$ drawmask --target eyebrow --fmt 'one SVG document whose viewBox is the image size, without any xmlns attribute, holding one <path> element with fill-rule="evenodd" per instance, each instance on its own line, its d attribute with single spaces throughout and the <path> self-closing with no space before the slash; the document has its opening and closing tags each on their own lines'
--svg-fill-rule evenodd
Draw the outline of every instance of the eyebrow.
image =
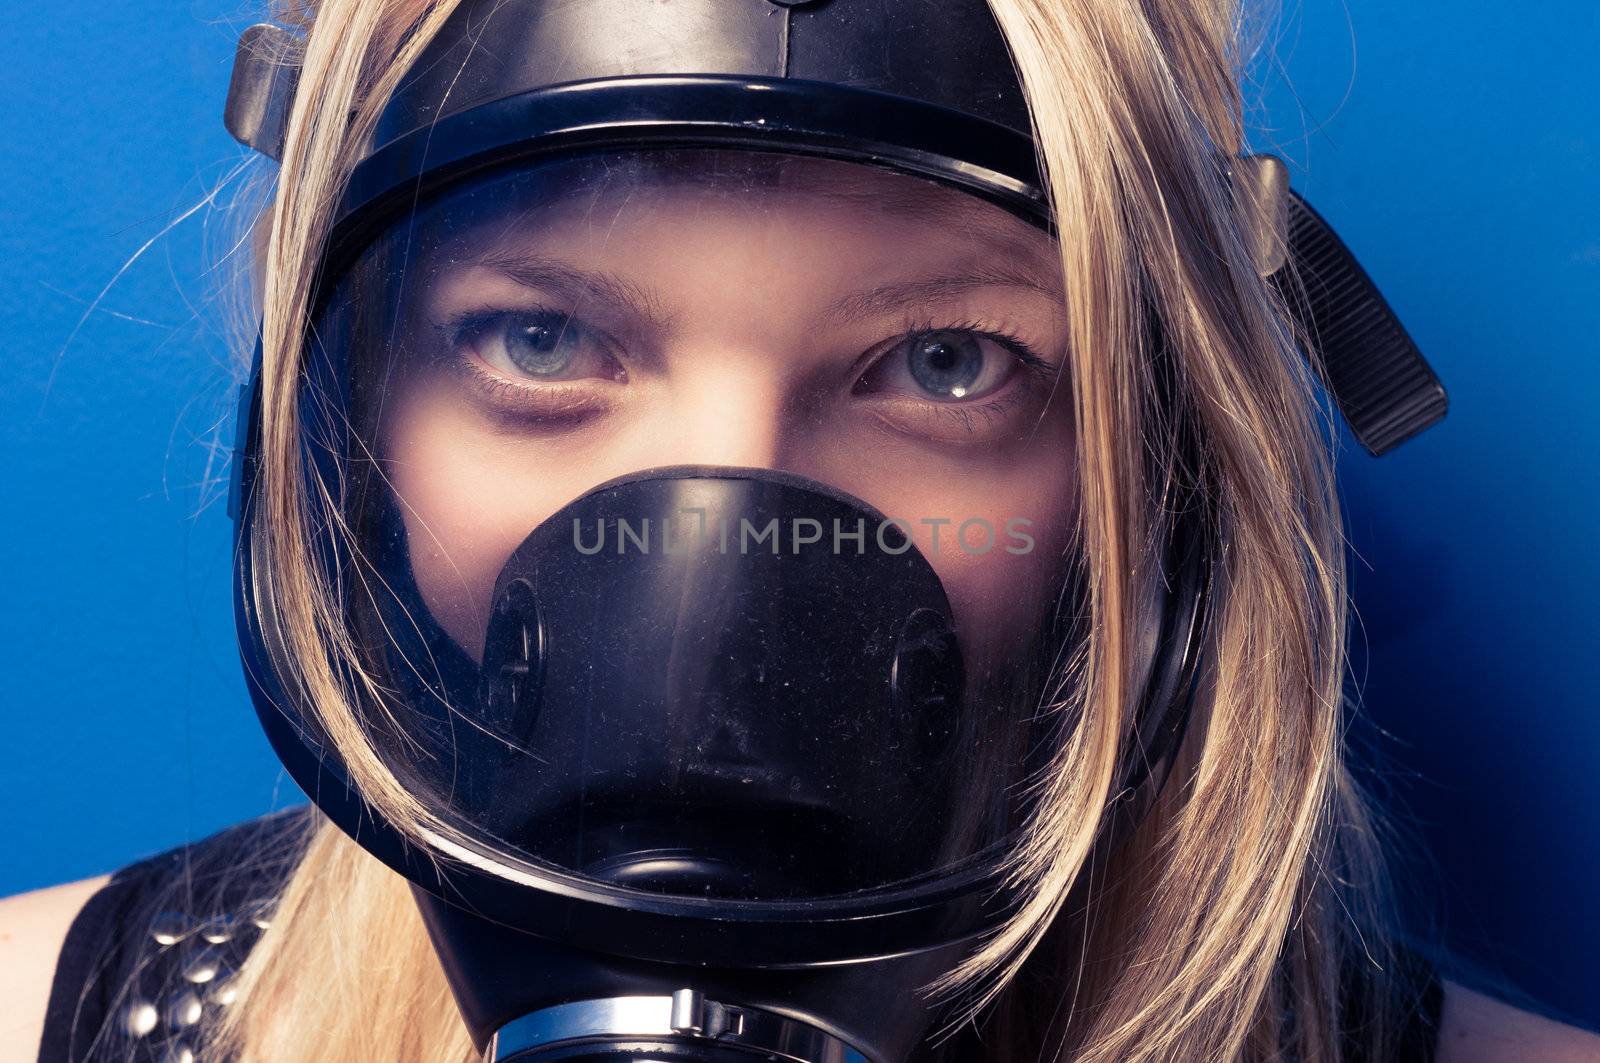
<svg viewBox="0 0 1600 1063">
<path fill-rule="evenodd" d="M 821 317 L 832 325 L 845 325 L 902 310 L 906 307 L 994 287 L 1018 288 L 1058 302 L 1063 297 L 1059 288 L 1042 280 L 1036 271 L 1004 260 L 982 262 L 943 274 L 878 285 L 842 297 L 823 310 Z M 549 290 L 577 304 L 594 297 L 634 314 L 659 331 L 668 330 L 676 318 L 653 292 L 627 279 L 608 272 L 577 269 L 556 260 L 511 252 L 498 251 L 471 258 L 468 263 L 492 270 L 524 286 Z"/>
<path fill-rule="evenodd" d="M 612 273 L 577 269 L 552 259 L 509 252 L 491 252 L 470 258 L 467 264 L 489 269 L 527 287 L 549 290 L 579 306 L 586 300 L 595 298 L 621 308 L 642 319 L 653 328 L 663 332 L 670 327 L 676 316 L 668 310 L 656 296 L 638 284 Z"/>
<path fill-rule="evenodd" d="M 1031 270 L 1008 261 L 985 262 L 958 269 L 947 274 L 879 285 L 837 300 L 824 311 L 824 317 L 835 323 L 847 324 L 877 315 L 892 313 L 911 305 L 964 294 L 981 288 L 1000 287 L 1018 288 L 1058 301 L 1063 297 L 1059 288 L 1045 282 Z"/>
</svg>

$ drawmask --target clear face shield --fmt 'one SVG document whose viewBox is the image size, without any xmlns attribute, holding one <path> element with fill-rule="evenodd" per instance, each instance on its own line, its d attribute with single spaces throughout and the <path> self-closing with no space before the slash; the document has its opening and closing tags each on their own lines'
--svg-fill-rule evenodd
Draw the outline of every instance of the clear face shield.
<svg viewBox="0 0 1600 1063">
<path fill-rule="evenodd" d="M 926 1063 L 924 1039 L 942 1007 L 923 994 L 1011 916 L 1023 887 L 1010 874 L 1054 756 L 1073 727 L 1089 622 L 1080 544 L 1067 314 L 1031 113 L 1006 38 L 983 0 L 671 0 L 463 0 L 403 75 L 343 188 L 320 264 L 298 381 L 299 449 L 310 512 L 285 511 L 285 450 L 263 464 L 263 402 L 248 398 L 235 468 L 236 606 L 244 668 L 263 727 L 290 773 L 331 820 L 409 881 L 473 1042 L 492 1060 L 755 1059 Z M 1290 261 L 1314 283 L 1288 302 L 1359 439 L 1378 454 L 1443 416 L 1443 390 L 1367 278 L 1270 158 L 1218 159 L 1263 277 Z M 1114 803 L 1126 812 L 1159 787 L 1187 718 L 1202 650 L 1216 542 L 1205 498 L 1164 509 L 1145 585 Z M 235 136 L 268 156 L 285 155 L 305 42 L 265 24 L 243 35 L 224 119 Z M 280 547 L 303 528 L 331 613 L 297 621 L 339 645 L 328 661 L 351 701 L 337 744 L 319 723 L 298 668 L 319 649 L 279 628 Z M 426 845 L 396 811 L 362 791 L 373 778 L 426 815 Z M 351 751 L 382 771 L 350 771 Z"/>
<path fill-rule="evenodd" d="M 364 664 L 387 695 L 359 715 L 368 742 L 404 787 L 467 840 L 481 868 L 512 881 L 529 872 L 680 899 L 784 905 L 922 895 L 994 873 L 1027 818 L 1029 787 L 1067 710 L 1050 707 L 1049 678 L 1072 654 L 1074 486 L 1073 425 L 1057 252 L 1047 234 L 991 203 L 924 179 L 865 164 L 742 150 L 658 148 L 568 156 L 491 172 L 454 185 L 384 229 L 329 286 L 313 326 L 302 416 L 349 542 L 329 564 Z"/>
</svg>

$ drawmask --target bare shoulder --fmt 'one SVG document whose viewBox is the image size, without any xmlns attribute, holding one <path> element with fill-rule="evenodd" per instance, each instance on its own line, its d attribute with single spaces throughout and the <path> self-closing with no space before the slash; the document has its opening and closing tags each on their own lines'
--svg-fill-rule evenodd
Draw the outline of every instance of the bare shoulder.
<svg viewBox="0 0 1600 1063">
<path fill-rule="evenodd" d="M 1549 1063 L 1600 1063 L 1600 1036 L 1514 1007 L 1446 980 L 1437 1052 L 1437 1063 L 1503 1063 L 1535 1059 Z"/>
<path fill-rule="evenodd" d="M 0 1010 L 0 1063 L 34 1063 L 37 1053 L 56 962 L 69 927 L 88 899 L 108 881 L 108 875 L 0 899 L 0 998 L 8 1005 Z"/>
</svg>

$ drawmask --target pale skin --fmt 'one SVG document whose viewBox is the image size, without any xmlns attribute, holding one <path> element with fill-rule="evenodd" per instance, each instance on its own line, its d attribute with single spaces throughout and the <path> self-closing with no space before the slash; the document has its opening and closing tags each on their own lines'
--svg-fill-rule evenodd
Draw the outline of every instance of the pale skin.
<svg viewBox="0 0 1600 1063">
<path fill-rule="evenodd" d="M 376 370 L 390 374 L 374 450 L 402 506 L 418 585 L 433 612 L 469 653 L 480 649 L 495 578 L 508 556 L 536 525 L 591 487 L 625 473 L 680 464 L 772 468 L 818 480 L 905 521 L 945 585 L 969 659 L 1013 660 L 1057 580 L 1074 492 L 1071 396 L 1058 376 L 1066 340 L 1057 254 L 1041 230 L 976 198 L 903 175 L 824 160 L 790 160 L 780 169 L 724 177 L 714 184 L 609 175 L 605 187 L 579 191 L 560 203 L 446 226 L 465 229 L 419 256 L 400 314 L 400 362 Z M 1031 543 L 1024 554 L 986 545 L 986 532 L 1025 519 Z M 960 524 L 977 519 L 968 529 L 967 550 L 954 540 Z"/>
<path fill-rule="evenodd" d="M 534 526 L 589 487 L 628 471 L 691 463 L 784 469 L 831 484 L 893 515 L 909 518 L 1029 517 L 1036 546 L 1027 555 L 932 548 L 933 525 L 915 522 L 912 536 L 946 584 L 964 641 L 979 654 L 1002 657 L 1044 601 L 1062 552 L 1074 491 L 1070 396 L 1054 374 L 1064 357 L 1065 327 L 1053 246 L 1039 230 L 977 199 L 883 172 L 812 161 L 794 166 L 776 185 L 739 191 L 663 184 L 640 196 L 619 184 L 580 203 L 469 231 L 425 255 L 401 316 L 406 335 L 372 445 L 381 469 L 401 499 L 420 589 L 448 632 L 476 655 L 499 567 Z M 35 1060 L 55 959 L 72 920 L 105 877 L 0 900 L 0 1063 Z M 1447 982 L 1438 1057 L 1441 1063 L 1600 1062 L 1600 1038 Z M 815 195 L 822 180 L 839 195 Z"/>
</svg>

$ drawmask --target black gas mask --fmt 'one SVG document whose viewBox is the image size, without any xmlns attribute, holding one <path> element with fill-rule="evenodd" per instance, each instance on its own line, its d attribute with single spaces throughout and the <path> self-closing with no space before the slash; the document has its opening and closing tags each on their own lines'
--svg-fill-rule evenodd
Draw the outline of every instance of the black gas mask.
<svg viewBox="0 0 1600 1063">
<path fill-rule="evenodd" d="M 348 188 L 318 273 L 297 396 L 315 564 L 365 681 L 350 684 L 360 743 L 432 822 L 425 845 L 372 811 L 325 730 L 303 706 L 274 616 L 257 481 L 261 409 L 246 389 L 235 473 L 238 617 L 246 672 L 265 730 L 294 778 L 335 823 L 409 880 L 473 1038 L 491 1060 L 665 1059 L 904 1060 L 922 1055 L 939 1012 L 919 993 L 1012 911 L 1007 861 L 1027 827 L 1038 780 L 1074 719 L 1061 679 L 1086 636 L 1083 577 L 1061 484 L 1023 475 L 1065 437 L 1048 334 L 1048 269 L 1027 269 L 1025 246 L 1050 232 L 1020 88 L 997 26 L 981 1 L 468 0 L 399 85 Z M 1232 162 L 1256 210 L 1264 273 L 1286 252 L 1331 279 L 1293 304 L 1322 337 L 1329 381 L 1362 441 L 1379 453 L 1443 415 L 1443 391 L 1368 281 L 1269 159 Z M 1149 794 L 1180 739 L 1201 646 L 1213 545 L 1205 505 L 1176 505 L 1144 640 L 1141 703 L 1117 793 Z M 243 40 L 228 103 L 228 126 L 243 142 L 276 156 L 296 82 L 285 31 L 257 26 Z M 737 348 L 773 389 L 737 390 L 713 359 L 689 363 L 730 381 L 722 417 L 768 445 L 720 448 L 693 435 L 677 365 Z M 916 227 L 939 229 L 943 275 L 906 261 Z M 982 289 L 1009 303 L 1017 329 L 976 319 Z"/>
</svg>

